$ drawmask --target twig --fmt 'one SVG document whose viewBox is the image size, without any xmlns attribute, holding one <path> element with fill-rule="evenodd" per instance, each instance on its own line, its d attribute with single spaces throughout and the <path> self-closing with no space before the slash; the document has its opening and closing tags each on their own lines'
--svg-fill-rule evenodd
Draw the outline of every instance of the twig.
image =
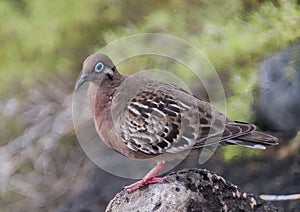
<svg viewBox="0 0 300 212">
<path fill-rule="evenodd" d="M 267 195 L 263 194 L 259 196 L 262 199 L 268 201 L 279 201 L 294 200 L 300 200 L 300 194 L 296 194 L 282 195 Z"/>
</svg>

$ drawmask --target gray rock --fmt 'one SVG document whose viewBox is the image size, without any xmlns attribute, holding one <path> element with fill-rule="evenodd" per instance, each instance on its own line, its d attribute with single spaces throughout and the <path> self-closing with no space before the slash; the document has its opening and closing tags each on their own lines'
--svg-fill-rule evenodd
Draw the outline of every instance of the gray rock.
<svg viewBox="0 0 300 212">
<path fill-rule="evenodd" d="M 255 117 L 257 125 L 264 130 L 267 130 L 275 132 L 280 132 L 284 138 L 292 139 L 300 128 L 300 40 L 297 41 L 289 47 L 264 61 L 261 65 L 258 74 L 260 79 L 257 98 L 254 105 L 255 113 L 256 113 Z"/>
<path fill-rule="evenodd" d="M 107 207 L 106 212 L 111 212 L 120 211 L 124 212 L 165 211 L 171 212 L 172 211 L 273 211 L 280 211 L 269 203 L 262 200 L 256 196 L 242 192 L 234 185 L 226 181 L 221 177 L 207 170 L 195 169 L 186 169 L 167 175 L 165 178 L 165 182 L 160 184 L 151 184 L 143 187 L 131 193 L 124 190 L 117 194 Z"/>
</svg>

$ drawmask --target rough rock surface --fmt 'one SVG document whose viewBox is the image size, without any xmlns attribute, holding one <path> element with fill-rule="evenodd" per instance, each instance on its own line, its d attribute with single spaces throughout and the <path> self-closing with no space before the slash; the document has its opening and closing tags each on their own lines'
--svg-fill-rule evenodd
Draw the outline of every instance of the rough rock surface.
<svg viewBox="0 0 300 212">
<path fill-rule="evenodd" d="M 124 190 L 117 194 L 110 202 L 106 210 L 107 212 L 124 211 L 132 212 L 153 211 L 227 211 L 279 211 L 277 208 L 270 204 L 251 194 L 247 194 L 242 192 L 234 185 L 226 181 L 221 177 L 208 170 L 196 169 L 187 169 L 169 174 L 165 178 L 164 183 L 158 184 L 151 184 L 143 187 L 131 193 Z"/>
</svg>

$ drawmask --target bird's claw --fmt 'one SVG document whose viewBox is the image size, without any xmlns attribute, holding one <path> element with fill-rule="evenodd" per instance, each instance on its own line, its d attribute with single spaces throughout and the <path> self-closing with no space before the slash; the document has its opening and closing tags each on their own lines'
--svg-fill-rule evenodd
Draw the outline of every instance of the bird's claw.
<svg viewBox="0 0 300 212">
<path fill-rule="evenodd" d="M 148 178 L 140 180 L 130 185 L 124 187 L 124 189 L 130 192 L 132 192 L 145 185 L 156 183 L 162 183 L 164 180 L 164 178 L 158 177 L 154 177 L 152 178 Z"/>
</svg>

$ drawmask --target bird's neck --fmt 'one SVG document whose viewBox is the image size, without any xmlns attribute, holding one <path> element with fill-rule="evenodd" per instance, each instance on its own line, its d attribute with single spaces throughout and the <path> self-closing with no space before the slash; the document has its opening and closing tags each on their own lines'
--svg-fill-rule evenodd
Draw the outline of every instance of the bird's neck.
<svg viewBox="0 0 300 212">
<path fill-rule="evenodd" d="M 111 101 L 116 90 L 124 80 L 126 77 L 122 75 L 117 72 L 115 72 L 112 78 L 106 76 L 100 83 L 96 83 L 90 82 L 88 92 L 88 98 L 90 107 L 94 115 L 108 112 L 107 110 L 109 109 L 111 105 Z"/>
</svg>

